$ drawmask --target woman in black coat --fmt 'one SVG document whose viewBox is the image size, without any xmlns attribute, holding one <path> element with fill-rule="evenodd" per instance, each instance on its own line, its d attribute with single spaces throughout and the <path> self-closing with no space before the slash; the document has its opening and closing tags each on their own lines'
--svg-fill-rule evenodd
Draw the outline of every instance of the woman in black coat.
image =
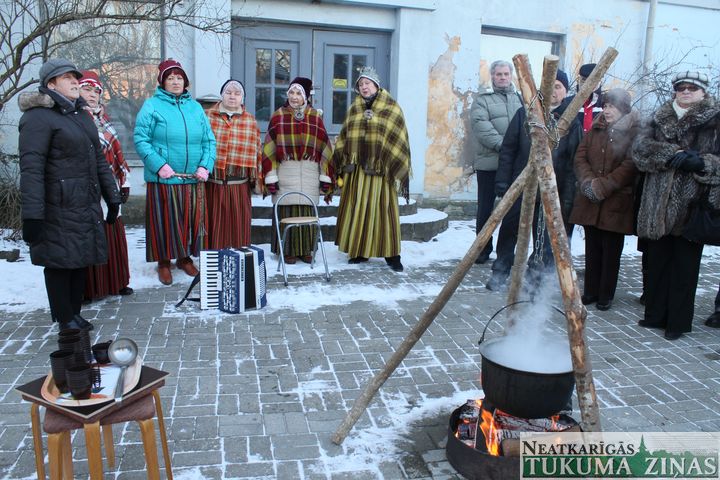
<svg viewBox="0 0 720 480">
<path fill-rule="evenodd" d="M 80 316 L 85 280 L 85 270 L 88 265 L 107 263 L 107 248 L 100 199 L 101 192 L 108 205 L 107 223 L 113 223 L 118 215 L 120 197 L 110 169 L 104 157 L 95 125 L 83 109 L 86 104 L 79 96 L 79 79 L 81 74 L 74 65 L 63 59 L 50 59 L 40 69 L 40 86 L 37 93 L 22 94 L 19 101 L 23 113 L 19 125 L 20 178 L 22 199 L 23 239 L 29 244 L 32 263 L 43 266 L 47 293 L 53 320 L 59 322 L 60 329 L 77 328 L 92 329 L 93 325 Z"/>
</svg>

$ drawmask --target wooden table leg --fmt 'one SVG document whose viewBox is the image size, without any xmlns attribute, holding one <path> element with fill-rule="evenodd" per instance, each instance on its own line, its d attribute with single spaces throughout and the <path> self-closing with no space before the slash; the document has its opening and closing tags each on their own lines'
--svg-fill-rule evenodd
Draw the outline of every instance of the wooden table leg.
<svg viewBox="0 0 720 480">
<path fill-rule="evenodd" d="M 72 457 L 71 432 L 69 430 L 61 433 L 62 437 L 61 447 L 62 451 L 61 459 L 62 461 L 62 472 L 63 480 L 73 480 L 74 476 Z"/>
<path fill-rule="evenodd" d="M 31 406 L 31 427 L 33 436 L 33 440 L 37 478 L 40 480 L 45 480 L 46 477 L 44 463 L 44 459 L 42 441 L 42 433 L 40 428 L 39 405 L 34 402 Z"/>
<path fill-rule="evenodd" d="M 164 459 L 167 478 L 169 480 L 173 480 L 173 476 L 170 456 L 169 451 L 162 407 L 161 401 L 158 390 L 156 389 L 153 394 L 160 435 Z"/>
<path fill-rule="evenodd" d="M 48 457 L 50 480 L 63 480 L 63 433 L 48 434 Z"/>
<path fill-rule="evenodd" d="M 103 472 L 102 459 L 100 426 L 98 421 L 94 423 L 84 424 L 84 429 L 89 471 L 91 480 L 99 480 L 103 479 Z"/>
<path fill-rule="evenodd" d="M 154 422 L 152 418 L 151 419 L 143 420 L 137 422 L 140 427 L 144 449 L 147 468 L 147 476 L 148 480 L 160 480 L 159 471 L 158 458 L 154 430 Z"/>
<path fill-rule="evenodd" d="M 113 436 L 112 425 L 102 425 L 103 442 L 105 448 L 106 456 L 109 468 L 114 469 L 115 463 L 114 441 Z"/>
</svg>

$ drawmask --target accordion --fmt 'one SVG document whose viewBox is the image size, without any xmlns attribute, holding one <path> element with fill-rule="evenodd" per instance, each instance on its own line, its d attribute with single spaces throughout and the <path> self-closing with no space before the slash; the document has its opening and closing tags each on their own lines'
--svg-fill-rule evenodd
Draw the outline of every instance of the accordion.
<svg viewBox="0 0 720 480">
<path fill-rule="evenodd" d="M 254 246 L 237 249 L 205 250 L 200 252 L 200 272 L 188 291 L 186 298 L 196 283 L 200 282 L 200 309 L 217 309 L 229 313 L 239 313 L 252 309 L 259 309 L 267 306 L 266 287 L 266 270 L 264 252 L 261 248 Z M 182 304 L 183 300 L 177 306 Z"/>
</svg>

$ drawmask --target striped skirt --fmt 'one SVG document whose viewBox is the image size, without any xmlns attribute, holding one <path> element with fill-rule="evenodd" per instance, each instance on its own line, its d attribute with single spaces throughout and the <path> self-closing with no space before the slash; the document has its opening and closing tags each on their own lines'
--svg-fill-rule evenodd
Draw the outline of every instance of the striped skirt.
<svg viewBox="0 0 720 480">
<path fill-rule="evenodd" d="M 162 260 L 179 259 L 199 255 L 200 250 L 206 249 L 207 239 L 206 221 L 207 215 L 207 208 L 205 198 L 205 183 L 172 185 L 157 183 L 148 183 L 146 199 L 146 261 L 151 262 Z"/>
<path fill-rule="evenodd" d="M 214 250 L 245 247 L 251 244 L 251 222 L 252 212 L 250 182 L 241 184 L 226 185 L 207 183 L 206 188 L 208 203 L 209 222 L 208 229 L 209 236 L 208 241 L 209 249 Z"/>
<path fill-rule="evenodd" d="M 96 299 L 111 295 L 118 295 L 120 289 L 129 286 L 129 275 L 128 252 L 125 228 L 121 217 L 118 217 L 114 224 L 105 224 L 108 252 L 108 263 L 100 265 L 92 265 L 87 268 L 84 297 L 86 299 Z"/>
<path fill-rule="evenodd" d="M 298 256 L 296 257 L 311 255 L 314 248 L 314 244 L 316 232 L 316 227 L 312 226 L 303 226 L 299 227 L 294 227 L 289 230 L 286 237 L 286 242 L 283 246 L 285 256 Z M 311 205 L 288 205 L 278 207 L 278 216 L 280 220 L 289 217 L 293 217 L 314 216 L 314 211 Z M 275 254 L 279 254 L 278 240 L 275 221 L 273 216 L 272 227 L 271 252 Z"/>
<path fill-rule="evenodd" d="M 361 257 L 389 257 L 399 255 L 401 246 L 401 235 L 397 192 L 395 186 L 387 182 L 383 176 L 368 176 L 361 168 L 356 168 L 354 172 L 344 174 L 344 187 L 341 195 L 337 220 L 336 243 L 340 251 L 347 253 L 350 258 Z"/>
</svg>

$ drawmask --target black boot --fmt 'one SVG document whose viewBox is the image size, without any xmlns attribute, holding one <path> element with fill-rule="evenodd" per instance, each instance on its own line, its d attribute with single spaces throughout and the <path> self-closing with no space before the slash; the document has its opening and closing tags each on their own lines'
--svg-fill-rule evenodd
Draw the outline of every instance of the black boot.
<svg viewBox="0 0 720 480">
<path fill-rule="evenodd" d="M 720 328 L 720 311 L 716 311 L 708 317 L 705 322 L 705 325 L 712 328 Z"/>
<path fill-rule="evenodd" d="M 94 325 L 85 319 L 79 314 L 75 314 L 73 319 L 80 327 L 78 328 L 84 329 L 89 331 L 94 329 Z"/>
<path fill-rule="evenodd" d="M 59 330 L 62 331 L 70 329 L 88 329 L 84 327 L 76 320 L 80 316 L 76 316 L 67 322 L 59 321 L 58 320 Z"/>
<path fill-rule="evenodd" d="M 401 272 L 405 269 L 404 268 L 400 260 L 400 256 L 398 254 L 397 256 L 387 257 L 385 258 L 386 262 L 391 269 L 396 272 Z"/>
</svg>

